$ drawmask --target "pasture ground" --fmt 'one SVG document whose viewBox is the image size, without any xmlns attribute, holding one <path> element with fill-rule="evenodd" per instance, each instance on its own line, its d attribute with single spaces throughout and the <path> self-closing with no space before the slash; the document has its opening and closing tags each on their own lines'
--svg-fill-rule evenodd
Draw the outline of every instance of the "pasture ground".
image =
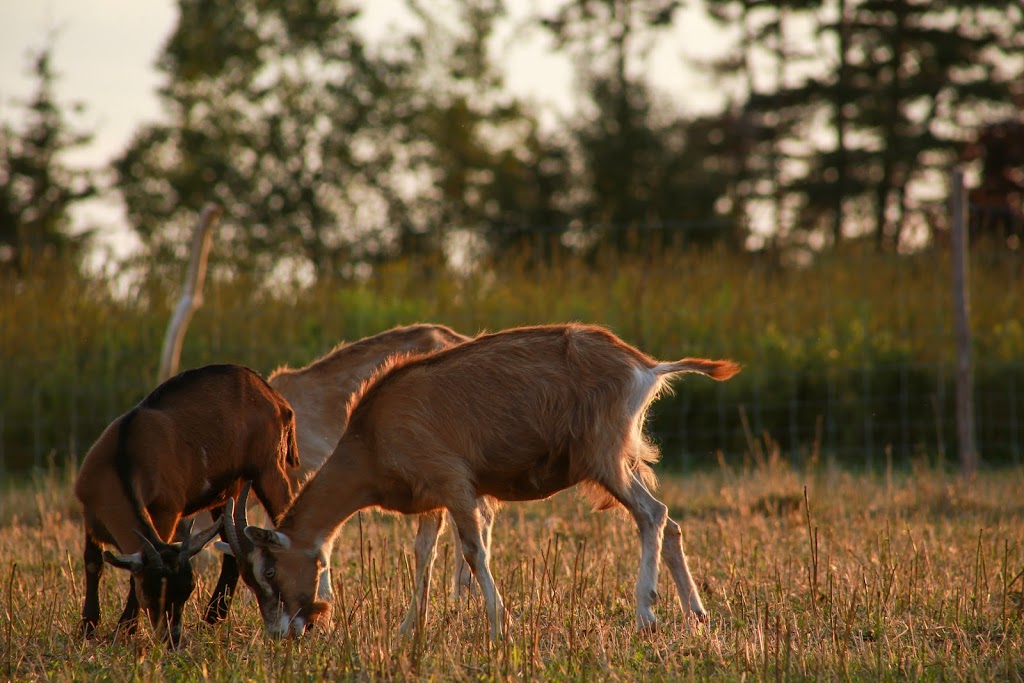
<svg viewBox="0 0 1024 683">
<path fill-rule="evenodd" d="M 677 476 L 664 473 L 659 495 L 683 527 L 686 551 L 713 621 L 709 628 L 691 626 L 680 609 L 666 570 L 660 574 L 659 629 L 649 635 L 635 632 L 633 592 L 639 553 L 634 525 L 620 512 L 591 513 L 583 500 L 570 492 L 541 503 L 508 505 L 497 518 L 492 569 L 514 618 L 509 639 L 491 644 L 481 600 L 455 601 L 450 597 L 451 542 L 447 531 L 440 545 L 429 616 L 419 636 L 405 641 L 396 634 L 411 592 L 413 522 L 366 512 L 345 526 L 335 549 L 335 607 L 332 628 L 297 641 L 271 642 L 264 637 L 255 604 L 243 587 L 226 623 L 213 628 L 200 624 L 200 613 L 216 578 L 216 560 L 199 558 L 201 582 L 186 612 L 183 648 L 173 652 L 152 641 L 146 624 L 136 637 L 114 641 L 113 630 L 126 590 L 124 576 L 108 568 L 100 587 L 104 620 L 96 642 L 83 642 L 76 636 L 82 597 L 81 523 L 70 490 L 71 474 L 53 474 L 6 488 L 0 501 L 0 679 L 113 680 L 665 680 L 1022 680 L 1024 676 L 1024 622 L 1021 593 L 1024 583 L 1024 469 L 989 470 L 968 483 L 923 461 L 903 471 L 860 475 L 821 464 L 797 471 L 775 460 Z"/>
</svg>

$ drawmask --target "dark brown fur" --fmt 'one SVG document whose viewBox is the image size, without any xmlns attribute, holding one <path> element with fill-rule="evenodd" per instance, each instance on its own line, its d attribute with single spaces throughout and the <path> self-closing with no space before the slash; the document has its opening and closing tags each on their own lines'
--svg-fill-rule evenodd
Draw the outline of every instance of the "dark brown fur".
<svg viewBox="0 0 1024 683">
<path fill-rule="evenodd" d="M 100 619 L 96 591 L 103 562 L 97 562 L 99 545 L 111 545 L 127 556 L 141 551 L 145 539 L 157 546 L 171 540 L 180 517 L 205 509 L 221 507 L 228 498 L 237 494 L 245 480 L 254 480 L 258 497 L 276 519 L 291 500 L 292 490 L 288 470 L 299 464 L 294 415 L 286 400 L 253 371 L 240 366 L 216 365 L 187 371 L 162 384 L 135 407 L 111 423 L 86 455 L 75 483 L 75 493 L 83 507 L 86 533 L 86 605 L 83 611 L 83 630 L 89 635 Z M 134 620 L 131 594 L 121 623 Z M 191 571 L 186 561 L 180 571 Z M 224 573 L 221 582 L 232 583 Z"/>
</svg>

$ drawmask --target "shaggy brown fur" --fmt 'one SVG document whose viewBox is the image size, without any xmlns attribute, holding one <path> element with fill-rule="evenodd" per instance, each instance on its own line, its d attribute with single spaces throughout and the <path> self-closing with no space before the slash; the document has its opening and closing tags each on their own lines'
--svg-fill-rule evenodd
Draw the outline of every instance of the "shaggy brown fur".
<svg viewBox="0 0 1024 683">
<path fill-rule="evenodd" d="M 641 574 L 637 589 L 637 620 L 642 628 L 654 625 L 653 605 L 659 558 L 664 553 L 681 599 L 698 618 L 707 618 L 682 553 L 680 528 L 667 517 L 667 508 L 650 495 L 656 451 L 641 435 L 645 411 L 673 373 L 696 372 L 724 381 L 740 370 L 734 362 L 687 359 L 672 363 L 658 362 L 596 326 L 572 324 L 521 328 L 483 336 L 446 350 L 392 359 L 350 401 L 348 427 L 333 454 L 294 500 L 276 532 L 249 527 L 245 532 L 257 545 L 259 566 L 274 568 L 272 584 L 284 607 L 273 633 L 301 632 L 325 607 L 314 599 L 318 571 L 340 525 L 357 510 L 372 506 L 412 515 L 447 509 L 458 529 L 466 561 L 472 567 L 486 600 L 494 636 L 502 633 L 505 610 L 490 574 L 476 501 L 481 496 L 507 501 L 542 499 L 578 483 L 604 492 L 599 502 L 623 504 L 635 518 L 641 533 Z"/>
</svg>

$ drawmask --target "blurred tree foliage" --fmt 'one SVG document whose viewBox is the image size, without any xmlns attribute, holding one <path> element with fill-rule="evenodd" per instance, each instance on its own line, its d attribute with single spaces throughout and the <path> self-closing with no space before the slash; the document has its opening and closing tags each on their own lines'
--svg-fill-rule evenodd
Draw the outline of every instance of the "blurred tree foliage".
<svg viewBox="0 0 1024 683">
<path fill-rule="evenodd" d="M 440 236 L 469 230 L 483 238 L 490 249 L 499 254 L 529 238 L 539 229 L 564 229 L 570 214 L 567 196 L 571 188 L 570 160 L 563 145 L 541 131 L 540 125 L 528 106 L 507 92 L 494 52 L 495 25 L 507 16 L 501 0 L 462 0 L 454 2 L 407 0 L 406 5 L 419 24 L 408 38 L 423 57 L 420 74 L 426 101 L 416 124 L 422 152 L 421 166 L 428 181 L 414 200 L 415 211 L 426 216 L 419 227 Z M 450 22 L 440 20 L 439 15 L 451 18 Z"/>
<path fill-rule="evenodd" d="M 522 31 L 538 29 L 573 65 L 579 102 L 573 116 L 541 125 L 538 107 L 508 92 L 496 32 L 509 18 L 504 0 L 402 0 L 402 26 L 372 38 L 355 0 L 238 0 L 179 0 L 179 22 L 159 58 L 167 118 L 141 128 L 114 166 L 132 225 L 153 255 L 179 254 L 197 208 L 212 199 L 226 206 L 225 238 L 215 256 L 257 273 L 304 267 L 312 274 L 356 274 L 359 267 L 409 253 L 472 257 L 488 251 L 495 255 L 547 232 L 558 248 L 610 242 L 622 250 L 680 242 L 754 248 L 768 238 L 817 248 L 868 233 L 879 249 L 893 250 L 934 223 L 948 170 L 977 129 L 1018 115 L 1024 59 L 1024 10 L 1016 0 L 705 0 L 700 7 L 722 26 L 723 54 L 706 66 L 729 95 L 720 113 L 694 116 L 680 108 L 678 93 L 660 92 L 649 79 L 652 48 L 678 25 L 682 0 L 566 0 L 534 9 Z"/>
<path fill-rule="evenodd" d="M 836 244 L 846 235 L 870 233 L 878 249 L 893 250 L 902 243 L 911 229 L 928 227 L 929 213 L 942 205 L 942 196 L 922 200 L 921 185 L 944 186 L 947 169 L 958 161 L 974 130 L 992 121 L 1018 114 L 1024 93 L 1024 7 L 1016 0 L 948 0 L 940 3 L 911 0 L 706 0 L 710 14 L 725 27 L 740 24 L 745 29 L 738 35 L 727 60 L 715 65 L 718 72 L 750 83 L 742 109 L 758 139 L 769 139 L 775 148 L 784 150 L 785 163 L 769 170 L 778 193 L 774 206 L 789 209 L 789 218 L 780 217 L 781 228 L 826 235 Z M 806 43 L 807 25 L 816 38 L 810 53 L 793 55 L 798 30 Z M 765 70 L 775 72 L 763 85 L 756 82 Z"/>
<path fill-rule="evenodd" d="M 180 251 L 195 208 L 208 200 L 220 201 L 227 209 L 226 225 L 233 226 L 223 257 L 258 272 L 270 271 L 286 256 L 313 267 L 315 273 L 351 271 L 354 263 L 378 261 L 400 252 L 441 250 L 447 228 L 488 228 L 491 233 L 564 220 L 556 205 L 568 174 L 558 149 L 551 148 L 521 105 L 502 91 L 500 78 L 490 63 L 488 37 L 503 8 L 496 2 L 462 2 L 454 6 L 456 25 L 450 29 L 416 1 L 406 5 L 420 23 L 410 34 L 370 46 L 358 27 L 359 11 L 350 3 L 303 0 L 270 3 L 254 0 L 226 4 L 205 0 L 182 0 L 180 21 L 159 62 L 168 80 L 161 92 L 171 116 L 169 122 L 145 127 L 115 165 L 130 216 L 143 241 L 156 253 Z"/>
<path fill-rule="evenodd" d="M 216 254 L 255 272 L 270 272 L 284 257 L 293 257 L 319 271 L 336 271 L 396 245 L 397 230 L 407 230 L 414 222 L 396 188 L 398 175 L 414 173 L 411 123 L 422 106 L 423 94 L 416 90 L 412 70 L 418 58 L 413 48 L 390 54 L 372 50 L 354 27 L 359 12 L 352 6 L 327 0 L 240 0 L 231 4 L 207 0 L 179 0 L 179 22 L 157 64 L 167 79 L 160 92 L 168 113 L 167 121 L 143 127 L 115 166 L 132 225 L 153 254 L 176 253 L 188 246 L 182 231 L 190 230 L 195 211 L 207 201 L 219 201 L 228 212 Z"/>
<path fill-rule="evenodd" d="M 567 126 L 573 154 L 578 158 L 577 197 L 572 213 L 585 228 L 610 230 L 609 236 L 622 251 L 632 242 L 629 227 L 640 233 L 641 244 L 649 239 L 651 229 L 657 230 L 663 244 L 680 235 L 679 228 L 699 226 L 706 229 L 688 231 L 685 241 L 714 242 L 730 236 L 728 220 L 716 221 L 715 201 L 726 192 L 729 167 L 707 163 L 711 122 L 689 120 L 649 83 L 646 74 L 654 38 L 672 27 L 674 16 L 683 3 L 676 0 L 569 0 L 539 20 L 554 38 L 555 46 L 573 57 L 583 100 L 580 106 L 582 115 Z"/>
<path fill-rule="evenodd" d="M 20 130 L 6 123 L 0 123 L 0 271 L 22 273 L 40 259 L 68 258 L 77 263 L 89 241 L 89 230 L 72 234 L 70 212 L 74 204 L 98 195 L 99 187 L 94 171 L 74 168 L 65 163 L 63 157 L 69 151 L 89 143 L 93 135 L 73 128 L 66 111 L 54 97 L 54 87 L 57 77 L 52 68 L 52 43 L 32 56 L 32 74 L 36 83 L 36 91 L 24 105 L 24 122 Z M 73 104 L 72 109 L 76 113 L 82 108 Z"/>
</svg>

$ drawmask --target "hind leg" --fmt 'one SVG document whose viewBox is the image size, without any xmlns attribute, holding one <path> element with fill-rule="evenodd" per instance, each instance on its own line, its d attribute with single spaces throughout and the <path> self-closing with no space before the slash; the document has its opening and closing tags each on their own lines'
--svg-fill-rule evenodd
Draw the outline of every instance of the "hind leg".
<svg viewBox="0 0 1024 683">
<path fill-rule="evenodd" d="M 412 599 L 407 614 L 400 627 L 400 634 L 409 635 L 419 624 L 424 622 L 427 616 L 429 587 L 432 568 L 436 555 L 436 544 L 444 525 L 444 509 L 418 515 L 418 530 L 415 545 L 415 583 Z"/>
<path fill-rule="evenodd" d="M 669 517 L 665 526 L 662 549 L 662 558 L 675 583 L 679 599 L 684 610 L 688 608 L 700 623 L 709 623 L 709 616 L 703 605 L 696 585 L 691 575 L 682 545 L 682 534 L 679 525 Z"/>
<path fill-rule="evenodd" d="M 657 585 L 664 530 L 668 518 L 666 506 L 652 496 L 644 484 L 635 474 L 631 474 L 625 490 L 616 490 L 616 487 L 606 486 L 610 493 L 623 504 L 633 517 L 637 525 L 640 537 L 641 549 L 639 572 L 636 588 L 636 610 L 638 629 L 652 629 L 656 624 L 656 618 L 652 608 L 657 599 Z"/>
</svg>

